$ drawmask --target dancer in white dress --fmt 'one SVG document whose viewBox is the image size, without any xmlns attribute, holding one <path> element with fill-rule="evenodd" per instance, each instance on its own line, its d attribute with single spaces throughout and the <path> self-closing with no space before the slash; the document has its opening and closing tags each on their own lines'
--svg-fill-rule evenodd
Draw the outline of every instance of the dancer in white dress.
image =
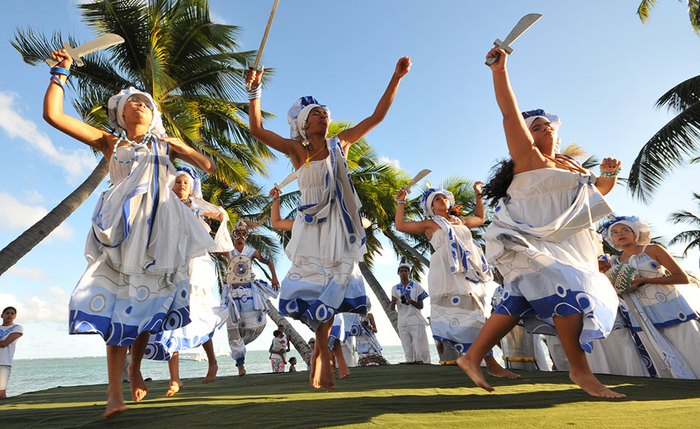
<svg viewBox="0 0 700 429">
<path fill-rule="evenodd" d="M 121 374 L 126 356 L 127 346 L 131 346 L 130 384 L 133 401 L 141 401 L 148 390 L 141 375 L 140 366 L 150 334 L 166 329 L 175 329 L 189 322 L 189 285 L 188 266 L 190 259 L 204 254 L 215 245 L 199 222 L 171 191 L 174 169 L 170 159 L 179 158 L 208 172 L 213 172 L 214 164 L 206 157 L 188 146 L 181 139 L 166 137 L 157 105 L 149 94 L 130 88 L 109 99 L 108 106 L 110 125 L 115 129 L 114 133 L 99 129 L 63 113 L 63 88 L 73 61 L 65 50 L 55 50 L 50 56 L 59 63 L 52 70 L 52 79 L 44 97 L 44 118 L 55 128 L 103 153 L 109 164 L 112 187 L 102 194 L 94 213 L 92 226 L 86 246 L 87 270 L 73 292 L 70 304 L 69 333 L 100 333 L 107 344 L 108 383 L 107 404 L 103 417 L 108 418 L 126 409 L 122 392 Z"/>
<path fill-rule="evenodd" d="M 481 193 L 482 182 L 476 182 L 473 186 L 476 195 L 475 216 L 464 216 L 453 209 L 456 202 L 452 193 L 444 189 L 429 188 L 423 193 L 421 204 L 426 219 L 413 222 L 404 222 L 404 210 L 407 191 L 403 189 L 398 192 L 395 219 L 396 230 L 414 234 L 424 234 L 430 241 L 435 251 L 431 257 L 428 278 L 428 286 L 431 299 L 430 324 L 434 339 L 452 346 L 460 353 L 466 353 L 486 321 L 485 305 L 486 301 L 486 283 L 493 278 L 486 260 L 481 249 L 473 240 L 469 228 L 483 225 L 486 216 Z M 489 351 L 485 358 L 488 373 L 497 377 L 518 378 L 518 375 L 502 367 Z"/>
<path fill-rule="evenodd" d="M 360 204 L 349 176 L 346 159 L 349 148 L 384 119 L 393 101 L 401 80 L 410 70 L 410 58 L 404 57 L 398 61 L 391 79 L 373 114 L 353 127 L 343 130 L 334 138 L 326 140 L 330 120 L 329 110 L 311 97 L 304 97 L 296 101 L 287 115 L 292 131 L 290 140 L 263 128 L 260 106 L 260 85 L 263 71 L 249 70 L 247 82 L 250 89 L 250 130 L 259 141 L 289 156 L 293 167 L 297 170 L 301 200 L 286 252 L 293 264 L 282 284 L 280 295 L 280 312 L 302 321 L 314 330 L 317 338 L 310 379 L 313 388 L 335 388 L 335 383 L 328 341 L 334 315 L 339 312 L 367 312 L 367 302 L 363 283 L 357 264 L 366 252 L 366 239 L 359 212 Z"/>
<path fill-rule="evenodd" d="M 700 378 L 700 322 L 700 289 L 688 284 L 689 280 L 687 275 L 672 256 L 659 244 L 650 244 L 650 227 L 638 217 L 630 216 L 621 216 L 604 223 L 603 235 L 606 241 L 623 254 L 611 256 L 612 270 L 620 270 L 629 266 L 634 276 L 628 286 L 615 282 L 624 289 L 618 291 L 629 311 L 632 324 L 639 329 L 638 336 L 648 355 L 647 368 L 652 375 L 660 377 L 694 379 Z"/>
<path fill-rule="evenodd" d="M 571 159 L 555 154 L 558 143 L 558 118 L 541 111 L 520 113 L 506 70 L 507 51 L 493 47 L 486 57 L 498 57 L 491 67 L 497 103 L 502 113 L 506 140 L 512 161 L 505 161 L 501 169 L 485 189 L 485 194 L 496 202 L 495 218 L 486 231 L 486 255 L 504 277 L 503 294 L 501 301 L 466 354 L 458 359 L 458 364 L 477 385 L 489 391 L 493 391 L 478 365 L 489 350 L 522 319 L 530 332 L 557 333 L 570 365 L 569 378 L 591 396 L 613 398 L 626 396 L 607 388 L 595 377 L 588 366 L 584 349 L 590 349 L 592 341 L 606 336 L 612 328 L 617 309 L 616 295 L 606 277 L 597 270 L 598 241 L 594 237 L 593 222 L 612 212 L 602 197 L 614 187 L 621 164 L 616 159 L 606 158 L 601 163 L 601 177 L 596 178 Z"/>
<path fill-rule="evenodd" d="M 216 330 L 224 324 L 228 316 L 227 308 L 221 305 L 217 292 L 219 281 L 215 262 L 208 253 L 191 259 L 189 264 L 190 286 L 190 323 L 186 326 L 173 330 L 167 330 L 151 336 L 146 350 L 145 357 L 156 360 L 168 360 L 170 383 L 166 396 L 173 396 L 184 386 L 179 374 L 179 352 L 202 346 L 207 356 L 208 370 L 203 382 L 205 384 L 212 382 L 216 379 L 218 367 L 212 338 Z M 228 214 L 223 208 L 209 203 L 203 199 L 199 175 L 191 167 L 183 166 L 177 168 L 176 177 L 173 190 L 182 203 L 189 207 L 193 215 L 200 219 L 202 227 L 210 234 L 211 229 L 204 219 L 214 219 L 220 222 L 215 237 L 216 246 L 211 252 L 227 253 L 234 248 L 228 229 Z"/>
</svg>

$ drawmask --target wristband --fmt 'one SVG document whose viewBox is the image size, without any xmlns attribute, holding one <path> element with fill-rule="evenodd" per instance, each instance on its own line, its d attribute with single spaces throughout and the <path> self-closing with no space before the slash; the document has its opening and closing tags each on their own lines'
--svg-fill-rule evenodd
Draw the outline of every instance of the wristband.
<svg viewBox="0 0 700 429">
<path fill-rule="evenodd" d="M 64 92 L 65 92 L 65 87 L 63 83 L 56 75 L 52 75 L 51 77 L 51 81 L 59 85 Z"/>
<path fill-rule="evenodd" d="M 397 198 L 396 203 L 400 205 L 405 205 L 406 203 L 406 201 L 404 200 L 398 200 Z"/>
<path fill-rule="evenodd" d="M 54 67 L 50 69 L 50 73 L 53 75 L 64 75 L 67 77 L 69 77 L 71 73 L 69 69 L 64 68 L 60 67 Z"/>
<path fill-rule="evenodd" d="M 618 175 L 620 171 L 619 167 L 618 169 L 610 172 L 601 172 L 601 177 L 608 178 L 616 178 Z"/>
<path fill-rule="evenodd" d="M 249 100 L 260 99 L 261 97 L 261 91 L 262 93 L 261 85 L 259 85 L 255 87 L 248 90 L 248 96 Z"/>
</svg>

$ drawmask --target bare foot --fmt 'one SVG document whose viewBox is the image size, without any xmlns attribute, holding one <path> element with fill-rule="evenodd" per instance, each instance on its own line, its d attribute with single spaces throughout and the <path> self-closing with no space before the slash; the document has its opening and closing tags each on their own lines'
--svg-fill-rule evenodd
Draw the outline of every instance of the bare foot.
<svg viewBox="0 0 700 429">
<path fill-rule="evenodd" d="M 203 384 L 207 384 L 212 382 L 215 381 L 218 370 L 218 366 L 216 362 L 212 363 L 210 363 L 209 366 L 208 371 L 202 383 Z"/>
<path fill-rule="evenodd" d="M 350 376 L 351 374 L 350 370 L 347 368 L 344 370 L 340 368 L 339 369 L 339 377 L 340 379 L 344 379 Z"/>
<path fill-rule="evenodd" d="M 103 418 L 109 419 L 115 416 L 120 413 L 124 412 L 127 408 L 121 395 L 109 395 L 108 393 L 107 404 L 105 410 L 103 414 Z"/>
<path fill-rule="evenodd" d="M 569 374 L 570 379 L 582 389 L 591 396 L 596 397 L 616 399 L 626 398 L 626 394 L 619 393 L 611 390 L 601 383 L 592 373 L 582 374 L 575 374 L 572 370 Z"/>
<path fill-rule="evenodd" d="M 503 378 L 514 379 L 520 378 L 520 375 L 512 372 L 504 368 L 497 362 L 493 356 L 487 356 L 485 360 L 487 367 L 487 373 L 492 376 L 499 378 Z"/>
<path fill-rule="evenodd" d="M 237 366 L 238 370 L 238 373 L 239 377 L 245 376 L 246 374 L 246 370 L 244 365 L 239 365 L 241 366 Z"/>
<path fill-rule="evenodd" d="M 170 397 L 174 395 L 180 391 L 180 389 L 182 389 L 184 385 L 181 380 L 175 380 L 170 382 L 169 390 L 166 392 L 166 396 Z"/>
<path fill-rule="evenodd" d="M 334 370 L 331 359 L 321 359 L 320 370 L 317 370 L 320 388 L 329 389 L 333 389 L 336 387 L 335 383 Z"/>
<path fill-rule="evenodd" d="M 495 390 L 492 386 L 488 384 L 481 369 L 480 365 L 480 361 L 474 361 L 468 358 L 466 354 L 457 359 L 456 361 L 458 365 L 465 373 L 477 386 L 482 388 L 487 391 L 491 392 Z"/>
<path fill-rule="evenodd" d="M 142 400 L 148 393 L 148 389 L 143 379 L 140 371 L 133 371 L 130 375 L 130 387 L 132 395 L 132 399 L 137 402 Z"/>
</svg>

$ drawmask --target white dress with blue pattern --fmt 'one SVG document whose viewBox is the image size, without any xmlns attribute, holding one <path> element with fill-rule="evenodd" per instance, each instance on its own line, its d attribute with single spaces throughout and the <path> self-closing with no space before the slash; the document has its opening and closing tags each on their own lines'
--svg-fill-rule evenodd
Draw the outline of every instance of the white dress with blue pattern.
<svg viewBox="0 0 700 429">
<path fill-rule="evenodd" d="M 365 237 L 359 214 L 360 204 L 349 176 L 340 141 L 336 138 L 328 139 L 330 155 L 326 159 L 308 162 L 297 170 L 301 198 L 292 230 L 291 238 L 285 250 L 292 265 L 281 285 L 279 307 L 281 313 L 302 321 L 314 330 L 321 324 L 331 320 L 336 313 L 350 312 L 363 314 L 367 312 L 368 303 L 363 280 L 357 264 L 366 252 Z"/>
<path fill-rule="evenodd" d="M 431 299 L 430 324 L 434 339 L 449 343 L 460 353 L 465 353 L 477 336 L 486 321 L 485 307 L 486 289 L 484 282 L 491 279 L 485 259 L 480 249 L 473 241 L 470 230 L 457 218 L 453 218 L 457 223 L 445 227 L 446 223 L 438 218 L 433 218 L 441 226 L 430 239 L 434 252 L 431 257 L 428 278 L 428 286 Z M 460 253 L 464 255 L 463 262 L 456 261 L 456 253 L 451 250 L 456 247 L 463 249 Z"/>
<path fill-rule="evenodd" d="M 110 161 L 110 177 L 113 185 L 101 195 L 94 213 L 85 251 L 88 267 L 72 294 L 69 306 L 69 333 L 74 334 L 99 333 L 108 345 L 128 346 L 143 332 L 156 333 L 166 329 L 176 329 L 190 322 L 189 307 L 189 281 L 188 266 L 191 258 L 203 255 L 214 246 L 214 242 L 187 208 L 171 190 L 174 179 L 174 170 L 169 160 L 167 143 L 154 139 L 150 150 L 146 147 L 120 147 Z M 123 164 L 117 160 L 133 160 Z"/>
<path fill-rule="evenodd" d="M 700 378 L 700 325 L 699 321 L 700 307 L 700 289 L 693 285 L 644 284 L 632 292 L 622 293 L 622 298 L 631 310 L 632 323 L 637 329 L 651 331 L 656 329 L 662 338 L 642 336 L 642 340 L 646 349 L 655 348 L 657 353 L 661 355 L 663 363 L 655 361 L 654 365 L 660 376 L 664 376 L 665 365 L 669 369 L 673 378 Z M 651 278 L 664 276 L 664 268 L 655 260 L 645 252 L 646 246 L 639 254 L 633 255 L 625 262 L 635 268 L 638 276 Z M 614 255 L 610 262 L 614 266 L 620 264 L 618 257 Z M 671 346 L 664 347 L 667 340 Z M 646 324 L 651 323 L 653 327 Z"/>
<path fill-rule="evenodd" d="M 584 350 L 591 351 L 593 341 L 606 337 L 612 329 L 617 314 L 618 300 L 615 291 L 606 276 L 598 271 L 597 257 L 602 251 L 594 229 L 594 222 L 610 214 L 611 210 L 595 186 L 595 177 L 553 168 L 545 168 L 515 174 L 506 196 L 498 202 L 495 217 L 485 233 L 487 259 L 494 263 L 505 279 L 494 313 L 520 317 L 529 332 L 555 335 L 552 317 L 583 313 L 583 327 L 579 342 Z"/>
</svg>

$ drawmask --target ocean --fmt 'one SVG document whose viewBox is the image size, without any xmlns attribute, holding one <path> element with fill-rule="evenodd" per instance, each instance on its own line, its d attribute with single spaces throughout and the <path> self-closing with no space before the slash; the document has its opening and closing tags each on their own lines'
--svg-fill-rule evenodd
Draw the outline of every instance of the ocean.
<svg viewBox="0 0 700 429">
<path fill-rule="evenodd" d="M 22 359 L 14 360 L 7 391 L 8 396 L 14 396 L 24 393 L 58 387 L 101 384 L 107 384 L 107 370 L 106 357 L 82 357 L 78 358 Z M 201 360 L 200 355 L 182 352 L 180 358 L 180 377 L 184 379 L 189 378 L 203 378 L 207 371 L 207 360 Z M 246 355 L 246 369 L 248 373 L 270 373 L 271 369 L 268 352 L 261 350 L 249 350 Z M 169 380 L 167 362 L 144 360 L 142 367 L 143 376 L 155 380 Z M 217 356 L 219 377 L 232 376 L 237 375 L 237 369 L 233 360 L 227 355 Z M 389 363 L 395 364 L 405 361 L 402 346 L 385 346 L 382 353 Z M 307 370 L 306 365 L 298 352 L 292 350 L 286 358 L 297 356 L 297 371 Z M 431 344 L 431 359 L 434 364 L 439 360 L 435 349 Z"/>
</svg>

